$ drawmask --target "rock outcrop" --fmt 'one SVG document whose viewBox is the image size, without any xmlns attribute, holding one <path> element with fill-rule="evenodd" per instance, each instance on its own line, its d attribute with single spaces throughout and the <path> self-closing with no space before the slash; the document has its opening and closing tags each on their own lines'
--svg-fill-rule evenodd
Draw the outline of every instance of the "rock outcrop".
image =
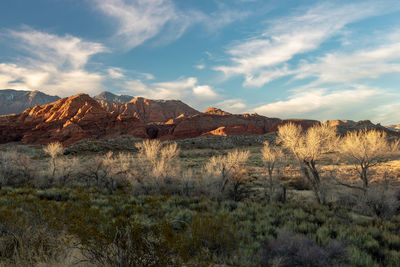
<svg viewBox="0 0 400 267">
<path fill-rule="evenodd" d="M 61 99 L 57 96 L 51 96 L 43 93 L 39 91 L 24 91 L 8 89 L 4 90 L 0 90 L 0 115 L 15 114 L 21 113 L 29 107 L 33 107 L 37 105 L 44 105 Z"/>
<path fill-rule="evenodd" d="M 204 112 L 205 114 L 220 115 L 231 115 L 231 113 L 226 112 L 220 109 L 212 107 L 209 108 L 205 111 Z"/>
</svg>

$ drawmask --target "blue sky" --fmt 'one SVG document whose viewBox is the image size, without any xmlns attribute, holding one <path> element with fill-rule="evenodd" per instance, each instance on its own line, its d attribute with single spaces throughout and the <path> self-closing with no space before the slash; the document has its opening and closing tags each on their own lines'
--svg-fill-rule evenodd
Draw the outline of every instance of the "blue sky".
<svg viewBox="0 0 400 267">
<path fill-rule="evenodd" d="M 255 112 L 270 117 L 290 118 L 371 120 L 385 124 L 399 123 L 400 97 L 400 1 L 340 1 L 214 0 L 1 0 L 0 5 L 0 89 L 38 90 L 61 97 L 83 92 L 93 95 L 105 90 L 116 93 L 159 99 L 179 99 L 200 110 L 215 106 L 234 113 Z"/>
</svg>

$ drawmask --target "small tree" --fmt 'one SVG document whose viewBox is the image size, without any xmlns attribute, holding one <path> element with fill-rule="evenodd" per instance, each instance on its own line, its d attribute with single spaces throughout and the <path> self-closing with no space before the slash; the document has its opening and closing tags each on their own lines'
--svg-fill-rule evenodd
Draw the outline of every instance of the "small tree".
<svg viewBox="0 0 400 267">
<path fill-rule="evenodd" d="M 267 182 L 268 194 L 268 198 L 271 202 L 275 189 L 276 181 L 274 173 L 275 171 L 279 176 L 279 165 L 281 162 L 284 155 L 281 149 L 275 145 L 276 146 L 271 146 L 269 142 L 267 141 L 266 141 L 261 151 L 262 155 L 262 159 L 266 166 L 268 178 Z"/>
<path fill-rule="evenodd" d="M 50 156 L 50 171 L 52 174 L 52 178 L 54 178 L 56 170 L 56 158 L 64 153 L 64 149 L 63 145 L 59 142 L 58 142 L 49 143 L 49 144 L 43 148 L 43 151 Z"/>
<path fill-rule="evenodd" d="M 340 140 L 339 151 L 340 155 L 353 164 L 359 175 L 359 177 L 362 182 L 362 188 L 341 183 L 341 184 L 349 187 L 361 189 L 365 194 L 370 184 L 370 179 L 368 171 L 373 167 L 387 161 L 392 153 L 399 149 L 398 142 L 388 142 L 387 135 L 385 132 L 373 130 L 361 130 L 363 131 L 350 132 Z"/>
<path fill-rule="evenodd" d="M 219 192 L 223 193 L 228 183 L 232 185 L 233 189 L 232 192 L 232 196 L 234 200 L 238 200 L 240 196 L 240 188 L 248 179 L 246 171 L 245 165 L 249 157 L 249 150 L 244 151 L 234 150 L 226 155 L 218 156 L 213 156 L 206 165 L 205 168 L 208 173 L 214 175 L 221 177 L 221 182 L 219 188 Z"/>
<path fill-rule="evenodd" d="M 324 203 L 324 198 L 323 191 L 321 187 L 321 179 L 317 164 L 324 156 L 335 149 L 337 142 L 336 128 L 326 123 L 315 125 L 304 132 L 300 126 L 292 123 L 288 123 L 278 128 L 278 139 L 282 144 L 286 148 L 292 152 L 298 161 L 301 167 L 301 169 L 305 177 L 311 186 L 318 203 Z"/>
</svg>

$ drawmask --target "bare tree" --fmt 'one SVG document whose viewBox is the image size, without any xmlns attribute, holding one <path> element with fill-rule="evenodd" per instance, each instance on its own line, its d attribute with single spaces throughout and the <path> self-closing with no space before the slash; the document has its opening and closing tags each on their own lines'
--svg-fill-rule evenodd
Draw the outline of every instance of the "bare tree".
<svg viewBox="0 0 400 267">
<path fill-rule="evenodd" d="M 136 166 L 138 175 L 136 175 L 134 182 L 139 186 L 132 189 L 138 189 L 146 194 L 150 193 L 155 190 L 159 192 L 162 190 L 173 191 L 177 189 L 176 185 L 181 181 L 177 181 L 178 174 L 181 171 L 179 157 L 180 151 L 176 143 L 163 143 L 158 140 L 146 140 L 135 145 L 139 149 L 138 154 L 138 160 Z"/>
<path fill-rule="evenodd" d="M 50 156 L 50 171 L 52 174 L 52 178 L 54 178 L 56 170 L 56 161 L 57 157 L 58 157 L 64 153 L 64 149 L 63 145 L 59 142 L 58 142 L 49 143 L 49 144 L 43 148 L 43 151 Z"/>
<path fill-rule="evenodd" d="M 245 166 L 250 154 L 248 150 L 244 151 L 235 150 L 225 155 L 217 156 L 213 156 L 205 166 L 207 173 L 222 177 L 221 182 L 219 188 L 219 192 L 223 193 L 228 183 L 232 184 L 233 190 L 233 196 L 234 200 L 238 199 L 240 192 L 239 193 L 240 188 L 248 179 L 247 172 Z"/>
<path fill-rule="evenodd" d="M 174 176 L 179 170 L 178 158 L 180 153 L 177 143 L 166 144 L 162 144 L 159 140 L 146 140 L 142 142 L 135 145 L 139 150 L 138 157 L 144 171 L 149 174 L 155 178 L 159 179 L 163 179 Z"/>
<path fill-rule="evenodd" d="M 58 170 L 58 174 L 56 174 L 55 181 L 59 186 L 66 186 L 72 179 L 78 175 L 80 168 L 80 163 L 77 157 L 72 157 L 74 158 L 65 158 L 62 160 L 58 160 L 57 164 Z"/>
<path fill-rule="evenodd" d="M 362 182 L 362 187 L 353 186 L 340 182 L 340 184 L 353 188 L 360 189 L 365 193 L 369 187 L 370 179 L 368 171 L 372 168 L 384 162 L 388 161 L 391 154 L 399 150 L 399 142 L 389 142 L 385 132 L 373 130 L 362 130 L 360 131 L 350 132 L 340 140 L 339 147 L 339 151 L 340 155 L 353 164 L 359 175 L 359 177 Z"/>
<path fill-rule="evenodd" d="M 20 186 L 28 182 L 31 177 L 32 167 L 31 161 L 30 157 L 22 153 L 17 152 L 17 150 L 11 150 L 6 152 L 0 152 L 0 190 L 2 186 Z"/>
<path fill-rule="evenodd" d="M 302 172 L 310 184 L 318 203 L 324 203 L 325 201 L 323 191 L 321 187 L 321 180 L 320 173 L 317 167 L 318 162 L 326 155 L 331 152 L 336 148 L 337 139 L 336 128 L 326 123 L 315 125 L 304 132 L 300 126 L 292 123 L 288 123 L 280 127 L 278 131 L 278 139 L 282 144 L 286 148 L 292 152 L 300 164 Z"/>
<path fill-rule="evenodd" d="M 268 193 L 267 196 L 270 202 L 272 200 L 276 187 L 277 181 L 276 177 L 279 176 L 279 166 L 283 159 L 284 155 L 281 149 L 275 145 L 273 146 L 272 147 L 268 141 L 266 141 L 261 151 L 262 155 L 262 159 L 266 166 L 268 179 L 267 182 Z"/>
</svg>

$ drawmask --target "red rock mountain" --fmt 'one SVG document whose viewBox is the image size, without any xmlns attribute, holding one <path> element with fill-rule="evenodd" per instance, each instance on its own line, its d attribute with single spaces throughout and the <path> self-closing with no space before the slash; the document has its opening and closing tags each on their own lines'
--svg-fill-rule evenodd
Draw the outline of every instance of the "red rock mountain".
<svg viewBox="0 0 400 267">
<path fill-rule="evenodd" d="M 99 102 L 103 109 L 108 112 L 119 117 L 121 119 L 134 117 L 146 123 L 154 123 L 167 122 L 168 120 L 176 118 L 180 116 L 184 117 L 198 114 L 201 113 L 182 102 L 178 100 L 154 100 L 146 99 L 141 97 L 137 97 L 126 103 L 120 104 L 113 102 L 100 100 Z"/>
<path fill-rule="evenodd" d="M 0 116 L 0 143 L 16 141 L 21 141 L 28 144 L 45 144 L 55 141 L 59 141 L 67 145 L 85 138 L 104 138 L 121 135 L 130 135 L 142 138 L 177 139 L 190 138 L 206 135 L 218 135 L 222 136 L 231 135 L 260 134 L 276 131 L 279 125 L 289 122 L 293 122 L 307 128 L 320 122 L 313 120 L 283 120 L 275 118 L 270 118 L 256 114 L 231 114 L 216 108 L 211 108 L 202 113 L 197 111 L 180 101 L 174 100 L 152 100 L 141 98 L 135 98 L 127 103 L 115 103 L 104 100 L 96 100 L 85 94 L 79 94 L 45 105 L 29 108 L 20 114 L 14 115 Z M 330 122 L 339 125 L 348 123 L 340 121 Z"/>
</svg>

